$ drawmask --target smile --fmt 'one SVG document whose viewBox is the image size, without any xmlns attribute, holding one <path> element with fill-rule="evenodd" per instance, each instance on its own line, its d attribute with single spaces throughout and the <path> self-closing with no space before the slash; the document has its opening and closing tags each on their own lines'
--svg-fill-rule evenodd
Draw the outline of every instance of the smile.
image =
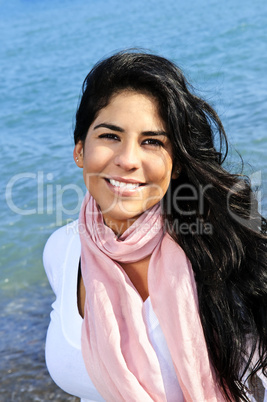
<svg viewBox="0 0 267 402">
<path fill-rule="evenodd" d="M 125 191 L 126 190 L 133 191 L 145 185 L 144 183 L 132 182 L 121 181 L 113 179 L 106 179 L 107 182 L 116 189 L 119 190 Z"/>
<path fill-rule="evenodd" d="M 112 179 L 109 180 L 109 181 L 113 186 L 118 187 L 124 189 L 134 189 L 140 186 L 142 184 L 138 183 L 128 183 L 122 182 Z"/>
</svg>

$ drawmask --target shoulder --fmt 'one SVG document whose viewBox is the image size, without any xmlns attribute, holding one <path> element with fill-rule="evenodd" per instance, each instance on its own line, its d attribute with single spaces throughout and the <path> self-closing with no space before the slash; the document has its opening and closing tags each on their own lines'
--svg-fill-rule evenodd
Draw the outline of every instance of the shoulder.
<svg viewBox="0 0 267 402">
<path fill-rule="evenodd" d="M 51 286 L 56 295 L 59 281 L 62 274 L 62 270 L 69 253 L 72 246 L 75 246 L 77 252 L 80 253 L 80 243 L 78 227 L 78 220 L 75 221 L 60 228 L 53 232 L 46 242 L 43 253 L 43 263 L 45 271 Z"/>
<path fill-rule="evenodd" d="M 45 245 L 44 251 L 44 255 L 52 253 L 56 251 L 56 252 L 60 252 L 60 250 L 65 250 L 68 245 L 73 239 L 75 236 L 79 235 L 78 226 L 78 220 L 76 220 L 66 225 L 61 227 L 52 233 L 48 239 Z"/>
</svg>

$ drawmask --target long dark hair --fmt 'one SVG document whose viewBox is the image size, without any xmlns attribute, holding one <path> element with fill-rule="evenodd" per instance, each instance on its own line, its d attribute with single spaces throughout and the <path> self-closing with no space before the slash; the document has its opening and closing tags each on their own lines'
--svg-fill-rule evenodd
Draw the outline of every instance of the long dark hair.
<svg viewBox="0 0 267 402">
<path fill-rule="evenodd" d="M 98 63 L 87 76 L 83 85 L 82 95 L 76 116 L 76 123 L 74 134 L 75 143 L 85 140 L 89 127 L 101 109 L 107 105 L 113 94 L 125 89 L 130 89 L 151 95 L 157 99 L 161 116 L 165 122 L 173 146 L 174 165 L 179 166 L 181 172 L 178 179 L 171 181 L 169 188 L 162 202 L 167 231 L 183 248 L 192 264 L 197 285 L 200 315 L 210 358 L 215 369 L 220 387 L 226 399 L 235 401 L 247 399 L 246 379 L 253 379 L 258 370 L 267 371 L 267 255 L 266 240 L 267 222 L 258 212 L 256 199 L 252 191 L 249 180 L 244 176 L 230 173 L 222 166 L 228 151 L 226 134 L 218 116 L 211 106 L 197 95 L 180 70 L 176 65 L 162 57 L 142 52 L 127 51 L 118 53 Z M 214 147 L 218 140 L 218 150 Z"/>
</svg>

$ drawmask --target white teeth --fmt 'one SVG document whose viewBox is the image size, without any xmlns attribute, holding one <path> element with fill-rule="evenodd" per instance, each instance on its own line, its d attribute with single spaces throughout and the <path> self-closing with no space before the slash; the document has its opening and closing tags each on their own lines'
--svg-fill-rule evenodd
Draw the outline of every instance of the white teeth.
<svg viewBox="0 0 267 402">
<path fill-rule="evenodd" d="M 139 185 L 139 184 L 132 183 L 128 183 L 122 182 L 112 179 L 109 180 L 112 185 L 116 187 L 118 187 L 124 189 L 134 189 L 140 186 Z"/>
</svg>

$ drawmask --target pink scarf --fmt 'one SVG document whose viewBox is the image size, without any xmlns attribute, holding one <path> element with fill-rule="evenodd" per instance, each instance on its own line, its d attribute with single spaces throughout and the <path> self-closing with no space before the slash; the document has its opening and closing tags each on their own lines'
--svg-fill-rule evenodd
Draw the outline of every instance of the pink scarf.
<svg viewBox="0 0 267 402">
<path fill-rule="evenodd" d="M 185 400 L 200 402 L 224 400 L 214 378 L 214 374 L 210 364 L 203 332 L 198 312 L 198 302 L 195 282 L 191 265 L 184 252 L 168 235 L 163 233 L 162 222 L 159 204 L 147 211 L 119 238 L 104 224 L 102 215 L 92 197 L 87 193 L 82 206 L 79 221 L 81 244 L 81 256 L 82 274 L 86 290 L 85 315 L 82 330 L 82 353 L 89 376 L 100 393 L 106 401 L 125 401 L 129 402 L 166 401 L 166 397 L 158 359 L 148 337 L 143 315 L 143 301 L 126 274 L 118 262 L 135 262 L 151 254 L 148 272 L 148 284 L 151 303 L 165 337 Z"/>
</svg>

